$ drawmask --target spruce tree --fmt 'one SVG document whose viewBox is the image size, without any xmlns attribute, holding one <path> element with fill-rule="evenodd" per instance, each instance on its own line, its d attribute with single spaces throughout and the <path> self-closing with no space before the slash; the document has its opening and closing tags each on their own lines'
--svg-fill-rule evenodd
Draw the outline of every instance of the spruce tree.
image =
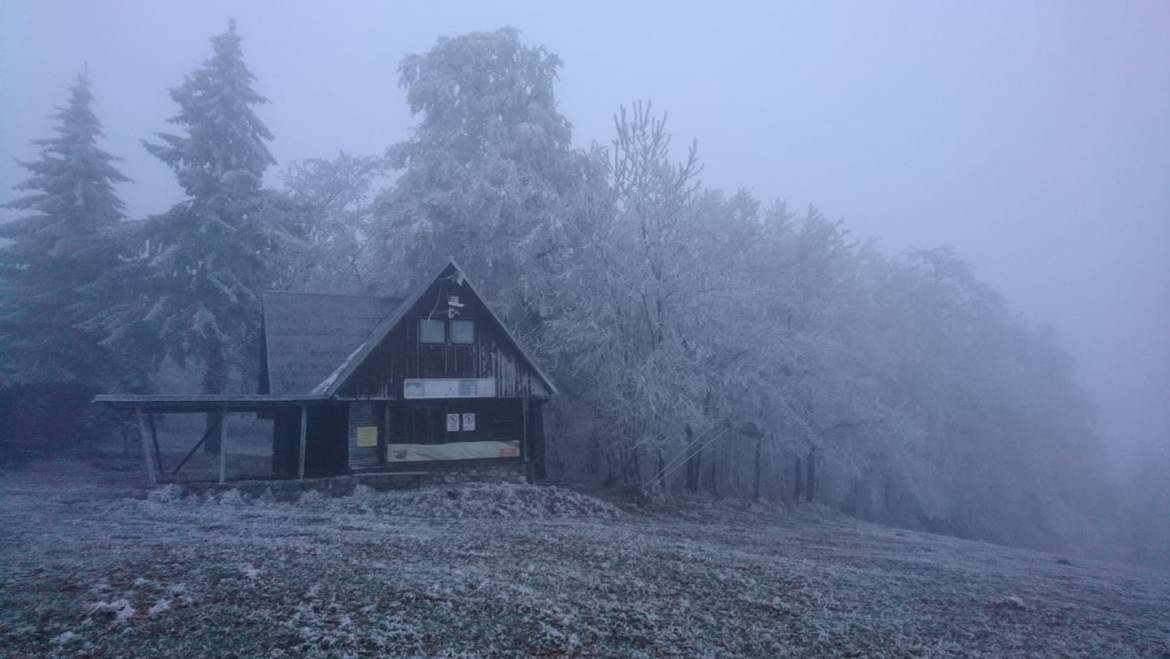
<svg viewBox="0 0 1170 659">
<path fill-rule="evenodd" d="M 240 38 L 232 21 L 227 32 L 211 38 L 214 55 L 169 93 L 180 109 L 170 122 L 183 129 L 181 134 L 159 133 L 157 142 L 143 141 L 146 149 L 173 169 L 188 198 L 148 223 L 138 256 L 121 269 L 105 286 L 115 290 L 132 285 L 140 295 L 103 316 L 112 342 L 133 351 L 147 351 L 155 364 L 165 355 L 185 364 L 191 358 L 204 367 L 203 392 L 222 393 L 248 373 L 233 369 L 238 364 L 248 369 L 254 361 L 259 323 L 259 292 L 273 281 L 274 255 L 288 236 L 279 213 L 273 209 L 273 195 L 262 189 L 263 174 L 273 160 L 266 143 L 273 137 L 253 109 L 267 100 L 253 89 L 255 78 L 244 63 Z"/>
<path fill-rule="evenodd" d="M 32 175 L 14 188 L 26 194 L 5 204 L 8 208 L 32 211 L 30 215 L 0 226 L 0 237 L 10 241 L 0 251 L 0 382 L 45 383 L 76 382 L 103 384 L 112 376 L 107 353 L 97 345 L 96 336 L 80 327 L 78 309 L 84 302 L 82 289 L 111 265 L 113 255 L 103 234 L 123 217 L 123 205 L 113 186 L 130 180 L 113 165 L 119 159 L 97 147 L 97 140 L 103 136 L 101 125 L 92 109 L 93 98 L 88 77 L 81 74 L 70 89 L 69 103 L 50 117 L 56 122 L 54 137 L 34 141 L 40 148 L 39 159 L 19 162 Z"/>
<path fill-rule="evenodd" d="M 266 145 L 273 138 L 271 133 L 255 113 L 252 106 L 268 102 L 251 87 L 256 79 L 245 64 L 235 21 L 230 20 L 228 32 L 211 38 L 215 55 L 169 93 L 181 110 L 169 121 L 186 129 L 186 136 L 160 132 L 161 143 L 144 142 L 147 150 L 174 169 L 182 186 L 192 200 L 219 210 L 235 210 L 223 207 L 233 202 L 254 197 L 260 190 L 265 169 L 275 162 Z"/>
</svg>

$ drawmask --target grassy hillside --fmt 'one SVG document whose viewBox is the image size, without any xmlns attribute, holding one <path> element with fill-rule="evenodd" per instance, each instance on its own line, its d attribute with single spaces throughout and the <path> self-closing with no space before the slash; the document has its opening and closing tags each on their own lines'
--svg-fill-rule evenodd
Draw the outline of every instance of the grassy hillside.
<svg viewBox="0 0 1170 659">
<path fill-rule="evenodd" d="M 27 654 L 299 656 L 303 654 L 478 655 L 966 655 L 1156 656 L 1170 654 L 1170 572 L 1081 560 L 875 526 L 812 509 L 766 512 L 729 505 L 693 504 L 674 511 L 629 511 L 568 490 L 509 485 L 440 487 L 384 494 L 361 489 L 352 496 L 328 499 L 310 493 L 294 504 L 242 497 L 236 490 L 204 498 L 161 489 L 142 499 L 114 473 L 63 461 L 0 474 L 0 653 Z"/>
</svg>

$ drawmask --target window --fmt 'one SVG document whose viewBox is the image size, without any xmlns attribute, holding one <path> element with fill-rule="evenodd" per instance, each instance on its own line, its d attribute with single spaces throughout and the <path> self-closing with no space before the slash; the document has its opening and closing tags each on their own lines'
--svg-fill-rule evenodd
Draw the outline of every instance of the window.
<svg viewBox="0 0 1170 659">
<path fill-rule="evenodd" d="M 420 320 L 419 333 L 419 339 L 420 343 L 446 343 L 445 328 L 445 322 L 441 320 L 424 319 Z"/>
<path fill-rule="evenodd" d="M 453 320 L 451 323 L 451 342 L 458 344 L 473 344 L 475 341 L 475 326 L 474 321 L 468 320 Z"/>
</svg>

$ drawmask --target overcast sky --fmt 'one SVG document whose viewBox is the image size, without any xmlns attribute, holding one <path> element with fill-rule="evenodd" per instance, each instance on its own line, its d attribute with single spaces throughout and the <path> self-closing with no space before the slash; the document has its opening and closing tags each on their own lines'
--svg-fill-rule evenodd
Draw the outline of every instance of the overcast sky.
<svg viewBox="0 0 1170 659">
<path fill-rule="evenodd" d="M 609 140 L 615 108 L 641 98 L 668 114 L 678 144 L 697 138 L 708 185 L 730 189 L 745 187 L 765 200 L 782 199 L 798 210 L 812 203 L 832 217 L 843 217 L 858 238 L 877 237 L 889 252 L 916 246 L 952 245 L 1031 322 L 1050 325 L 1077 360 L 1079 377 L 1100 404 L 1102 433 L 1120 455 L 1143 443 L 1170 441 L 1170 2 L 1033 2 L 682 3 L 434 2 L 78 2 L 5 0 L 0 5 L 0 199 L 23 175 L 14 160 L 36 156 L 28 140 L 48 134 L 47 113 L 66 98 L 65 86 L 88 64 L 110 151 L 127 159 L 122 170 L 136 181 L 119 189 L 134 218 L 162 211 L 181 197 L 171 172 L 141 149 L 139 140 L 165 128 L 175 109 L 166 92 L 211 54 L 208 39 L 236 17 L 258 90 L 272 101 L 259 112 L 277 138 L 271 147 L 279 162 L 349 152 L 374 155 L 407 135 L 412 123 L 394 68 L 404 55 L 428 49 L 438 37 L 515 25 L 526 43 L 544 45 L 565 61 L 557 94 L 580 145 Z"/>
</svg>

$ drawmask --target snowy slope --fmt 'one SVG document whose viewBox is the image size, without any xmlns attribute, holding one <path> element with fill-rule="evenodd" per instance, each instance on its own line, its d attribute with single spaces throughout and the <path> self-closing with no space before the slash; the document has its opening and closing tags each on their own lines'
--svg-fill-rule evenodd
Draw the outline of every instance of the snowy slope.
<svg viewBox="0 0 1170 659">
<path fill-rule="evenodd" d="M 336 500 L 309 493 L 295 504 L 248 498 L 234 491 L 215 496 L 181 498 L 172 489 L 135 499 L 108 474 L 74 463 L 54 463 L 0 475 L 0 654 L 199 655 L 273 656 L 326 655 L 611 655 L 762 656 L 848 654 L 1156 656 L 1170 652 L 1170 573 L 1056 556 L 868 525 L 818 511 L 734 514 L 718 506 L 692 509 L 686 516 L 629 512 L 569 490 L 515 485 L 478 485 L 386 493 L 364 490 Z"/>
</svg>

